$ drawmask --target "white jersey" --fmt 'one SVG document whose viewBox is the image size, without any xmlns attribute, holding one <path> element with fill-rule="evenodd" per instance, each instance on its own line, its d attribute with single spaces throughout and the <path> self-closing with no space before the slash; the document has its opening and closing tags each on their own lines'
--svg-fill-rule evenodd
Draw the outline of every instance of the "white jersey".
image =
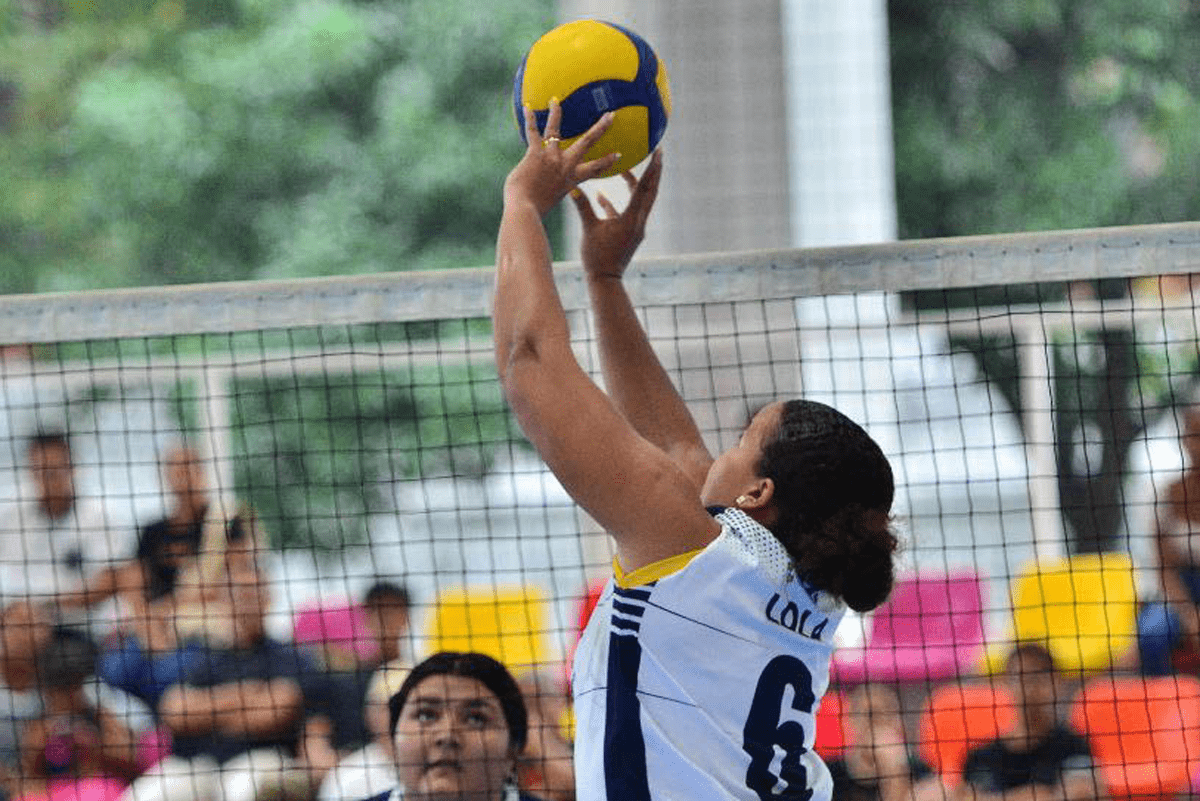
<svg viewBox="0 0 1200 801">
<path fill-rule="evenodd" d="M 841 602 L 795 578 L 787 552 L 771 533 L 739 510 L 725 509 L 714 512 L 723 530 L 708 547 L 622 575 L 618 565 L 586 628 L 575 657 L 573 685 L 577 723 L 575 763 L 578 801 L 664 799 L 795 799 L 829 801 L 832 782 L 827 768 L 813 750 L 815 713 L 828 684 L 834 634 L 845 608 Z"/>
</svg>

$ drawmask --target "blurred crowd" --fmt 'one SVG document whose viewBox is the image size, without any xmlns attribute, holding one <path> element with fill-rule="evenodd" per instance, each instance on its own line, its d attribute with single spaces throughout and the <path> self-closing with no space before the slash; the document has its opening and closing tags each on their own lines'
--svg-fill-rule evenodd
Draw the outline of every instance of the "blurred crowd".
<svg viewBox="0 0 1200 801">
<path fill-rule="evenodd" d="M 281 641 L 267 630 L 276 587 L 264 567 L 265 536 L 259 519 L 245 506 L 225 514 L 212 499 L 203 458 L 184 444 L 161 456 L 165 515 L 125 534 L 109 530 L 98 502 L 78 496 L 70 440 L 61 433 L 42 433 L 28 439 L 25 459 L 31 490 L 0 513 L 0 801 L 216 801 L 434 798 L 449 791 L 489 798 L 567 801 L 574 798 L 569 693 L 563 674 L 514 673 L 480 653 L 438 653 L 414 663 L 409 630 L 414 604 L 401 581 L 376 579 L 355 598 L 320 600 L 291 614 L 291 636 Z M 951 771 L 915 749 L 914 710 L 931 696 L 926 686 L 914 704 L 909 687 L 870 681 L 831 687 L 841 698 L 842 747 L 823 750 L 832 775 L 833 801 L 1034 801 L 1083 801 L 1107 796 L 1092 741 L 1065 712 L 1081 688 L 1079 677 L 1066 677 L 1043 642 L 1017 642 L 989 680 L 1004 688 L 1008 715 L 991 740 L 969 743 Z M 1200 407 L 1186 411 L 1182 442 L 1188 465 L 1155 506 L 1160 593 L 1140 605 L 1136 648 L 1111 670 L 1140 677 L 1200 673 L 1200 448 Z"/>
<path fill-rule="evenodd" d="M 167 514 L 126 535 L 107 528 L 100 505 L 78 496 L 70 440 L 53 431 L 30 438 L 26 452 L 31 491 L 0 514 L 0 793 L 13 801 L 210 801 L 367 799 L 404 788 L 403 798 L 422 799 L 450 789 L 472 796 L 564 801 L 574 797 L 571 753 L 564 728 L 566 687 L 533 674 L 518 676 L 483 654 L 439 654 L 413 665 L 408 650 L 411 600 L 403 583 L 377 579 L 357 599 L 322 599 L 293 613 L 291 638 L 279 640 L 267 628 L 275 591 L 263 561 L 266 537 L 252 510 L 242 507 L 227 515 L 211 499 L 203 460 L 184 444 L 164 454 L 161 467 Z"/>
</svg>

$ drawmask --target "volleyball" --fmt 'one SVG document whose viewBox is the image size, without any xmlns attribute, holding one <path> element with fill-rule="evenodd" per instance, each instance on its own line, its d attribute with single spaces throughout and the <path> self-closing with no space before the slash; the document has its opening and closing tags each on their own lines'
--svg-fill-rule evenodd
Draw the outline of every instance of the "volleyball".
<svg viewBox="0 0 1200 801">
<path fill-rule="evenodd" d="M 595 20 L 581 20 L 560 25 L 536 40 L 523 59 L 514 80 L 514 109 L 520 134 L 525 139 L 523 105 L 533 108 L 539 131 L 544 131 L 551 99 L 557 98 L 562 110 L 560 147 L 566 147 L 585 132 L 606 112 L 614 112 L 613 124 L 586 154 L 592 160 L 617 151 L 621 157 L 603 176 L 616 175 L 636 165 L 654 151 L 665 131 L 671 107 L 668 77 L 665 65 L 645 40 L 623 26 Z"/>
</svg>

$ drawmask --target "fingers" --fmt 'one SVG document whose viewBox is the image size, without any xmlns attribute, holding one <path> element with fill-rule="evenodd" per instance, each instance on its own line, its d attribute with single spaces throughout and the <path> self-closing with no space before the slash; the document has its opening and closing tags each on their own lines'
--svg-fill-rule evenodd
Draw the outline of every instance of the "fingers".
<svg viewBox="0 0 1200 801">
<path fill-rule="evenodd" d="M 542 135 L 543 139 L 560 138 L 560 132 L 562 113 L 561 105 L 557 98 L 551 98 L 548 107 L 548 116 L 546 125 Z"/>
<path fill-rule="evenodd" d="M 619 213 L 615 207 L 607 197 L 602 192 L 597 194 L 597 201 L 610 219 L 614 219 L 618 217 Z"/>
<path fill-rule="evenodd" d="M 656 198 L 662 172 L 662 159 L 661 150 L 657 150 L 652 154 L 650 162 L 639 181 L 635 185 L 631 194 L 629 209 L 635 214 L 639 221 L 644 223 L 648 216 Z"/>
<path fill-rule="evenodd" d="M 576 187 L 569 193 L 584 226 L 586 228 L 596 221 L 596 216 L 589 199 L 584 191 Z"/>
<path fill-rule="evenodd" d="M 523 108 L 525 139 L 528 147 L 532 148 L 541 146 L 541 135 L 537 128 L 536 117 L 531 105 L 525 104 Z"/>
<path fill-rule="evenodd" d="M 585 162 L 577 166 L 575 172 L 575 178 L 577 183 L 597 177 L 612 167 L 620 159 L 620 154 L 612 153 L 591 161 Z M 570 153 L 582 140 L 582 138 L 574 143 L 566 152 Z"/>
<path fill-rule="evenodd" d="M 611 112 L 607 112 L 570 146 L 567 152 L 574 151 L 580 153 L 586 153 L 612 125 L 615 115 Z M 551 110 L 552 115 L 557 104 L 552 103 Z M 557 109 L 561 118 L 561 108 Z M 610 154 L 615 155 L 618 159 L 620 154 Z M 616 157 L 611 162 L 615 163 Z"/>
</svg>

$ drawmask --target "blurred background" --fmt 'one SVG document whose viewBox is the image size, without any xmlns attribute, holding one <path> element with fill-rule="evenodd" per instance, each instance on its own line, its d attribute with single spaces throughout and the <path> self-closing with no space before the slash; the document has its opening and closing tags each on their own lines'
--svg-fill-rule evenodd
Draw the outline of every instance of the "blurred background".
<svg viewBox="0 0 1200 801">
<path fill-rule="evenodd" d="M 1199 217 L 1200 5 L 1186 0 L 964 0 L 952 3 L 863 0 L 229 0 L 0 0 L 0 292 L 16 293 L 489 266 L 505 174 L 521 153 L 510 101 L 513 71 L 529 44 L 559 21 L 587 16 L 624 23 L 648 38 L 669 66 L 675 108 L 665 139 L 667 175 L 643 253 L 653 255 L 874 243 L 902 239 L 1178 221 Z M 162 508 L 162 493 L 133 490 L 157 483 L 156 454 L 182 430 L 221 431 L 243 471 L 236 482 L 263 515 L 276 543 L 327 557 L 368 541 L 427 548 L 434 533 L 402 537 L 401 510 L 421 507 L 420 532 L 437 532 L 435 512 L 459 516 L 464 498 L 500 494 L 519 507 L 519 488 L 488 488 L 489 454 L 467 458 L 453 449 L 460 427 L 422 425 L 425 416 L 504 426 L 499 397 L 478 398 L 468 375 L 403 397 L 354 380 L 245 377 L 224 410 L 197 405 L 187 387 L 141 393 L 97 385 L 38 387 L 20 358 L 42 365 L 134 354 L 111 343 L 18 347 L 7 364 L 4 461 L 12 476 L 20 469 L 20 436 L 34 424 L 59 423 L 81 435 L 81 457 L 106 495 L 132 499 L 113 514 L 137 520 Z M 1002 584 L 1036 544 L 1029 515 L 1001 518 L 1014 504 L 1028 513 L 1027 406 L 1015 341 L 978 334 L 924 342 L 916 332 L 885 342 L 900 367 L 883 375 L 861 370 L 861 351 L 838 354 L 832 337 L 802 337 L 795 388 L 848 409 L 899 453 L 916 561 L 980 560 Z M 1133 331 L 1075 331 L 1051 345 L 1055 380 L 1051 464 L 1055 547 L 1063 551 L 1146 550 L 1145 507 L 1093 502 L 1096 497 L 1149 497 L 1155 474 L 1182 464 L 1173 410 L 1195 390 L 1195 340 L 1180 341 L 1169 376 L 1128 367 L 1149 364 Z M 965 293 L 820 299 L 797 308 L 806 330 L 936 306 L 1127 295 L 1128 284 L 1082 283 Z M 267 348 L 260 335 L 251 342 L 183 340 L 133 343 L 133 351 L 191 356 Z M 342 334 L 338 342 L 437 339 L 432 325 Z M 433 467 L 398 466 L 377 452 L 414 442 L 446 458 Z M 557 259 L 575 258 L 573 221 L 557 211 L 550 221 Z M 575 525 L 568 503 L 535 474 L 532 492 Z M 327 335 L 288 335 L 274 343 L 284 348 L 332 343 Z M 514 552 L 513 563 L 536 572 L 537 559 Z M 1107 402 L 1137 390 L 1137 407 Z M 450 481 L 409 485 L 395 476 Z M 455 550 L 462 573 L 472 560 Z"/>
<path fill-rule="evenodd" d="M 559 20 L 589 16 L 621 22 L 642 33 L 665 58 L 674 86 L 675 112 L 667 134 L 668 175 L 647 254 L 735 250 L 1192 219 L 1197 216 L 1197 109 L 1200 9 L 1185 0 L 1031 0 L 955 2 L 775 0 L 504 0 L 0 0 L 0 291 L 19 292 L 486 265 L 498 216 L 499 181 L 520 152 L 508 99 L 516 63 L 533 40 Z"/>
</svg>

